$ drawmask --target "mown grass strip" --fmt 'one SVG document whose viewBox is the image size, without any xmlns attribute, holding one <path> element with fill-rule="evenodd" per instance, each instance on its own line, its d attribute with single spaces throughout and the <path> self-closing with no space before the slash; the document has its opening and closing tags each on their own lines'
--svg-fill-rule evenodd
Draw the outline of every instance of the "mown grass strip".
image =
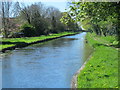
<svg viewBox="0 0 120 90">
<path fill-rule="evenodd" d="M 14 38 L 2 39 L 2 43 L 1 41 L 2 45 L 1 43 L 0 48 L 1 52 L 2 50 L 7 48 L 10 49 L 12 47 L 17 46 L 21 46 L 21 48 L 24 44 L 25 46 L 31 44 L 29 43 L 34 43 L 35 42 L 44 40 L 48 39 L 55 38 L 67 35 L 77 34 L 74 32 L 61 32 L 63 33 L 54 34 L 46 36 L 34 37 L 28 37 L 18 38 Z"/>
<path fill-rule="evenodd" d="M 88 33 L 86 37 L 89 43 L 89 44 L 93 46 L 95 50 L 92 56 L 85 66 L 85 68 L 79 73 L 78 78 L 78 84 L 77 82 L 78 88 L 118 88 L 118 49 L 112 46 L 116 46 L 117 43 L 116 38 L 113 36 L 101 37 L 94 35 L 96 34 L 92 34 Z M 116 43 L 114 43 L 115 41 Z"/>
</svg>

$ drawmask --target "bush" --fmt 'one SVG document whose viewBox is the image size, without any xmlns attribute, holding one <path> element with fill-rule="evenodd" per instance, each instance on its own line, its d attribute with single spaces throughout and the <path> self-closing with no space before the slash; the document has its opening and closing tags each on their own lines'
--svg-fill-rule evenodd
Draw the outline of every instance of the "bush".
<svg viewBox="0 0 120 90">
<path fill-rule="evenodd" d="M 28 37 L 35 36 L 36 32 L 35 34 L 35 28 L 31 25 L 26 23 L 27 24 L 23 24 L 21 27 L 22 31 L 21 32 L 25 35 L 23 36 Z"/>
<path fill-rule="evenodd" d="M 20 32 L 13 32 L 11 33 L 9 33 L 11 34 L 7 36 L 10 38 L 17 38 L 24 37 L 24 33 Z"/>
</svg>

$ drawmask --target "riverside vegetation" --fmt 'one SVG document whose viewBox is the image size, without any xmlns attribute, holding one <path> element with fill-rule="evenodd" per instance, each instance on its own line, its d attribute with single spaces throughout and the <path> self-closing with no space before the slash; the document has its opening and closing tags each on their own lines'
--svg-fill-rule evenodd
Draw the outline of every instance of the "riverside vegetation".
<svg viewBox="0 0 120 90">
<path fill-rule="evenodd" d="M 43 40 L 53 38 L 59 37 L 67 35 L 75 34 L 75 32 L 61 32 L 63 33 L 54 34 L 45 36 L 44 34 L 44 36 L 36 37 L 30 37 L 16 38 L 6 38 L 2 39 L 2 45 L 0 45 L 1 48 L 0 49 L 1 50 L 5 48 L 7 48 L 13 46 L 19 45 L 27 43 L 30 43 Z"/>
<path fill-rule="evenodd" d="M 118 48 L 116 48 L 118 44 L 118 42 L 114 36 L 110 36 L 104 37 L 97 36 L 94 34 L 89 34 L 91 33 L 87 34 L 86 39 L 87 39 L 89 44 L 94 48 L 94 51 L 91 57 L 85 66 L 85 67 L 80 73 L 78 76 L 78 88 L 118 88 Z"/>
<path fill-rule="evenodd" d="M 48 7 L 43 4 L 44 3 L 38 2 L 34 3 L 30 5 L 24 5 L 27 3 L 15 2 L 3 1 L 1 2 L 2 10 L 1 8 L 2 14 L 2 27 L 0 27 L 1 30 L 0 35 L 3 36 L 1 40 L 0 50 L 14 46 L 20 46 L 34 42 L 38 41 L 52 38 L 59 37 L 66 35 L 72 34 L 81 29 L 82 28 L 79 28 L 77 23 L 73 22 L 68 22 L 67 25 L 63 23 L 62 23 L 61 19 L 64 14 L 64 12 L 60 12 L 59 9 L 58 9 L 54 7 Z M 69 15 L 69 19 L 71 19 L 72 21 L 72 19 Z"/>
<path fill-rule="evenodd" d="M 80 73 L 78 76 L 78 84 L 77 82 L 78 88 L 118 88 L 118 57 L 118 53 L 120 46 L 120 36 L 119 38 L 120 32 L 120 20 L 118 20 L 120 12 L 120 2 L 110 2 L 110 0 L 105 0 L 105 2 L 85 2 L 87 0 L 84 0 L 84 3 L 82 2 L 71 2 L 69 6 L 69 11 L 71 16 L 75 17 L 74 20 L 81 23 L 81 26 L 86 30 L 92 31 L 94 33 L 90 34 L 91 33 L 87 34 L 87 37 L 86 37 L 90 45 L 94 47 L 94 51 L 93 54 L 90 59 L 85 66 L 85 67 Z M 106 2 L 107 1 L 109 2 Z"/>
</svg>

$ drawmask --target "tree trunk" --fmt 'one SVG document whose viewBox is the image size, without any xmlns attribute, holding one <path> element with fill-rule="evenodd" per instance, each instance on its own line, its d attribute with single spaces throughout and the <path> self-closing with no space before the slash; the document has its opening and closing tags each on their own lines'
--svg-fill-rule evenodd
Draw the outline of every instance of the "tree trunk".
<svg viewBox="0 0 120 90">
<path fill-rule="evenodd" d="M 7 38 L 8 38 L 8 31 L 10 27 L 9 18 L 10 20 L 9 16 L 10 4 L 10 2 L 8 1 L 5 2 L 4 0 L 2 3 L 2 26 L 4 30 L 4 37 Z"/>
<path fill-rule="evenodd" d="M 2 2 L 2 26 L 4 30 L 4 37 L 7 38 L 7 34 L 6 23 L 5 13 L 5 9 L 4 6 L 5 8 L 5 4 L 6 3 Z"/>
</svg>

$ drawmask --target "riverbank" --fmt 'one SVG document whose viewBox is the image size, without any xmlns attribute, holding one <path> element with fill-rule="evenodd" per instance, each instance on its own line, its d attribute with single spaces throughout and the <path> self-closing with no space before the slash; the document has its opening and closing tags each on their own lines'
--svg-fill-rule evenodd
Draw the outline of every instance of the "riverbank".
<svg viewBox="0 0 120 90">
<path fill-rule="evenodd" d="M 86 63 L 84 68 L 82 68 L 82 69 L 78 75 L 77 80 L 77 87 L 80 88 L 118 88 L 118 50 L 117 45 L 118 41 L 116 41 L 116 38 L 112 36 L 103 37 L 97 36 L 94 34 L 92 34 L 88 33 L 86 37 L 87 41 L 88 39 L 88 44 L 90 44 L 94 49 L 94 51 L 88 62 Z"/>
<path fill-rule="evenodd" d="M 1 52 L 5 52 L 7 50 L 12 50 L 18 48 L 26 47 L 26 46 L 38 43 L 51 40 L 66 36 L 78 34 L 75 32 L 61 32 L 63 33 L 49 35 L 47 36 L 34 37 L 30 37 L 16 38 L 10 38 L 0 40 L 2 41 L 0 46 L 0 50 Z"/>
</svg>

